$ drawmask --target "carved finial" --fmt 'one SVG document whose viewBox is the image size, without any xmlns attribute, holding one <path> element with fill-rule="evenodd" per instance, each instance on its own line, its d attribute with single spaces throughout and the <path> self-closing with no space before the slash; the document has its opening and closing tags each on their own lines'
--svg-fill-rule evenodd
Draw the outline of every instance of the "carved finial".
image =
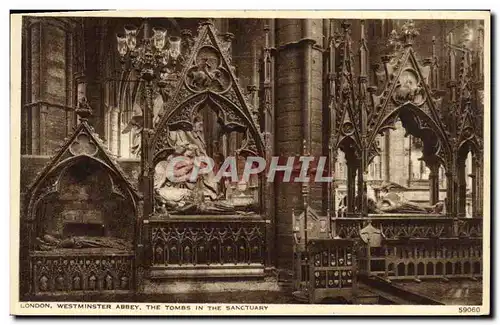
<svg viewBox="0 0 500 325">
<path fill-rule="evenodd" d="M 393 29 L 390 33 L 389 36 L 388 41 L 388 45 L 394 47 L 401 45 L 400 42 L 400 38 L 396 30 Z"/>
<path fill-rule="evenodd" d="M 455 53 L 453 49 L 451 48 L 450 47 L 449 56 L 449 63 L 448 67 L 449 69 L 449 77 L 450 81 L 454 81 L 455 79 L 456 66 L 455 65 Z M 453 33 L 450 33 L 449 36 L 449 44 L 452 45 L 453 45 L 453 39 L 454 37 Z"/>
<path fill-rule="evenodd" d="M 342 29 L 345 34 L 349 33 L 350 31 L 351 24 L 348 20 L 344 20 L 341 24 Z"/>
<path fill-rule="evenodd" d="M 75 110 L 75 112 L 79 118 L 80 122 L 87 121 L 90 116 L 92 116 L 92 109 L 90 106 L 86 97 L 81 97 L 79 101 Z"/>
<path fill-rule="evenodd" d="M 459 43 L 459 45 L 465 48 L 468 48 L 470 45 L 473 39 L 473 33 L 472 29 L 469 28 L 467 24 L 464 24 Z"/>
<path fill-rule="evenodd" d="M 181 32 L 181 36 L 184 37 L 193 37 L 192 31 L 189 29 L 182 29 Z"/>
<path fill-rule="evenodd" d="M 231 54 L 231 50 L 232 42 L 235 37 L 233 33 L 229 33 L 229 32 L 227 33 L 219 34 L 219 36 L 223 43 L 223 48 L 230 56 Z"/>
<path fill-rule="evenodd" d="M 365 20 L 361 20 L 360 23 L 361 26 L 360 31 L 360 39 L 363 40 L 365 39 Z"/>
<path fill-rule="evenodd" d="M 265 49 L 268 49 L 269 47 L 270 41 L 269 39 L 270 29 L 269 25 L 265 24 L 267 25 L 264 25 L 265 41 Z"/>
<path fill-rule="evenodd" d="M 181 32 L 182 43 L 187 55 L 189 55 L 190 52 L 193 45 L 194 45 L 195 41 L 191 30 L 187 29 L 182 29 Z"/>
<path fill-rule="evenodd" d="M 235 37 L 236 36 L 232 33 L 229 32 L 221 34 L 221 36 L 224 40 L 224 41 L 228 42 L 232 42 L 232 41 Z"/>
<path fill-rule="evenodd" d="M 365 32 L 365 21 L 361 19 L 361 24 L 360 47 L 359 51 L 360 69 L 360 76 L 365 77 L 367 76 L 367 63 L 368 65 L 367 59 L 367 55 L 365 45 L 366 47 Z"/>
<path fill-rule="evenodd" d="M 307 143 L 306 139 L 303 139 L 303 154 L 304 156 L 308 156 L 307 147 Z"/>
<path fill-rule="evenodd" d="M 209 25 L 214 26 L 214 18 L 205 18 L 201 20 L 199 24 L 200 26 L 204 26 Z"/>
<path fill-rule="evenodd" d="M 407 20 L 403 25 L 401 29 L 402 36 L 401 34 L 401 36 L 405 47 L 412 46 L 413 43 L 416 36 L 420 35 L 418 31 L 415 27 L 415 23 L 411 20 Z"/>
<path fill-rule="evenodd" d="M 436 57 L 436 38 L 434 35 L 432 38 L 432 55 L 433 61 Z"/>
</svg>

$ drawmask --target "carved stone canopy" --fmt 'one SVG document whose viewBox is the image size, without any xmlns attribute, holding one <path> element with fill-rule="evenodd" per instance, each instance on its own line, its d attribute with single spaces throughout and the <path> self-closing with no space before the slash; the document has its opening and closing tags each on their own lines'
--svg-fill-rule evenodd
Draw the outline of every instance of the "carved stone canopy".
<svg viewBox="0 0 500 325">
<path fill-rule="evenodd" d="M 248 99 L 240 87 L 235 74 L 235 67 L 231 64 L 230 49 L 226 46 L 227 40 L 225 35 L 218 35 L 213 25 L 208 23 L 200 26 L 199 34 L 194 40 L 194 44 L 189 56 L 184 63 L 184 67 L 168 101 L 164 106 L 166 109 L 160 121 L 155 128 L 155 133 L 151 145 L 155 148 L 155 152 L 161 151 L 165 144 L 165 134 L 171 127 L 192 128 L 195 117 L 205 104 L 209 104 L 221 125 L 227 130 L 235 130 L 252 136 L 251 142 L 255 144 L 257 152 L 264 154 L 264 144 L 258 123 L 255 119 Z"/>
<path fill-rule="evenodd" d="M 77 163 L 81 163 L 81 168 L 85 168 L 86 164 L 90 161 L 97 163 L 107 171 L 111 181 L 113 192 L 127 200 L 132 200 L 133 206 L 137 210 L 136 205 L 141 198 L 139 192 L 133 184 L 127 177 L 113 157 L 111 153 L 107 150 L 103 142 L 86 121 L 82 121 L 75 129 L 72 135 L 68 138 L 49 162 L 37 176 L 35 180 L 30 187 L 29 194 L 29 202 L 26 214 L 27 219 L 34 219 L 37 204 L 46 196 L 59 191 L 59 178 L 66 168 Z"/>
</svg>

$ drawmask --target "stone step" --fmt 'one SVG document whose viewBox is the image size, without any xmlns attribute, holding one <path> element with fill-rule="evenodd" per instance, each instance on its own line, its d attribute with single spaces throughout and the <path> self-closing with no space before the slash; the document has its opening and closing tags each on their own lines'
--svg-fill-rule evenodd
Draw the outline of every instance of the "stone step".
<svg viewBox="0 0 500 325">
<path fill-rule="evenodd" d="M 244 279 L 239 280 L 227 279 L 185 279 L 181 280 L 171 279 L 145 279 L 143 284 L 142 293 L 147 294 L 187 294 L 210 293 L 256 291 L 281 292 L 282 290 L 275 278 L 267 278 L 263 279 L 254 280 Z"/>
</svg>

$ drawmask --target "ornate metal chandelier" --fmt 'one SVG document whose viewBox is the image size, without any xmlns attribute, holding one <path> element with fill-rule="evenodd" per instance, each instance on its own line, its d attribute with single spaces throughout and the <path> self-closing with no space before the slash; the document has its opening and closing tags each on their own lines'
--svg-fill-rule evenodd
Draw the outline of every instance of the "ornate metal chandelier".
<svg viewBox="0 0 500 325">
<path fill-rule="evenodd" d="M 148 195 L 148 177 L 151 167 L 149 163 L 150 157 L 149 143 L 153 133 L 153 95 L 155 84 L 159 88 L 168 88 L 167 85 L 174 83 L 185 59 L 182 54 L 182 49 L 185 48 L 185 55 L 189 55 L 191 49 L 194 43 L 191 31 L 187 30 L 182 31 L 182 37 L 176 36 L 167 37 L 167 30 L 162 27 L 156 27 L 152 28 L 152 36 L 150 36 L 149 22 L 146 19 L 140 28 L 130 25 L 124 26 L 125 34 L 117 34 L 117 49 L 120 56 L 120 61 L 124 70 L 133 70 L 137 71 L 140 78 L 144 83 L 145 100 L 142 117 L 140 149 L 141 155 L 141 181 L 145 195 Z M 142 28 L 143 34 L 142 39 L 138 40 L 138 33 Z"/>
<path fill-rule="evenodd" d="M 120 56 L 120 60 L 125 69 L 133 69 L 139 72 L 141 79 L 148 81 L 157 80 L 158 87 L 165 87 L 171 75 L 179 70 L 180 63 L 183 61 L 182 51 L 184 46 L 188 50 L 194 42 L 191 31 L 187 30 L 183 30 L 181 36 L 168 36 L 166 28 L 160 27 L 152 27 L 152 36 L 149 36 L 149 26 L 146 20 L 140 28 L 132 25 L 126 25 L 124 28 L 125 34 L 117 34 L 117 49 Z M 141 40 L 138 40 L 138 34 L 141 29 L 143 30 L 143 36 Z"/>
</svg>

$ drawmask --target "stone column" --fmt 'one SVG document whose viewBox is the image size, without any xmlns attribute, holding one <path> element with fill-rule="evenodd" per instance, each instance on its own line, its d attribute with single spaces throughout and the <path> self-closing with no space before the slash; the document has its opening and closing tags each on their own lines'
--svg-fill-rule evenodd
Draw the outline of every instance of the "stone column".
<svg viewBox="0 0 500 325">
<path fill-rule="evenodd" d="M 454 169 L 452 170 L 447 170 L 445 174 L 446 176 L 447 189 L 446 204 L 446 209 L 447 215 L 452 216 L 450 217 L 455 217 L 456 215 L 457 210 L 456 210 L 458 199 L 457 201 L 456 193 L 456 189 L 457 187 L 455 171 Z"/>
<path fill-rule="evenodd" d="M 24 90 L 23 95 L 23 153 L 35 155 L 52 155 L 70 131 L 72 126 L 71 112 L 73 103 L 72 81 L 73 73 L 73 67 L 72 42 L 75 23 L 69 19 L 41 17 L 28 17 L 23 22 L 24 48 L 23 69 L 24 73 L 22 82 Z"/>
<path fill-rule="evenodd" d="M 276 41 L 277 51 L 275 83 L 276 87 L 276 123 L 275 134 L 276 154 L 285 157 L 302 155 L 304 139 L 308 151 L 315 157 L 321 156 L 323 152 L 323 91 L 322 87 L 323 81 L 322 34 L 323 24 L 322 20 L 288 19 L 278 19 L 276 25 Z M 292 217 L 292 210 L 301 211 L 303 206 L 300 183 L 283 183 L 275 186 L 276 196 L 276 239 L 277 259 L 278 267 L 290 270 L 293 256 Z M 320 211 L 322 207 L 323 193 L 323 184 L 312 184 L 309 198 L 310 206 Z"/>
<path fill-rule="evenodd" d="M 473 217 L 477 217 L 477 203 L 478 199 L 477 184 L 477 168 L 478 170 L 477 161 L 475 154 L 472 158 L 472 171 L 470 175 L 471 179 L 471 187 L 472 191 L 471 196 L 471 216 Z"/>
<path fill-rule="evenodd" d="M 276 40 L 278 49 L 276 63 L 276 74 L 275 83 L 276 87 L 275 128 L 274 132 L 276 149 L 275 154 L 283 157 L 296 156 L 300 155 L 302 151 L 302 98 L 301 94 L 302 88 L 302 50 L 296 45 L 302 34 L 302 25 L 300 19 L 278 19 L 276 23 Z M 276 234 L 277 266 L 281 269 L 292 270 L 293 246 L 294 242 L 292 234 L 292 209 L 299 212 L 302 208 L 301 195 L 301 183 L 276 183 L 275 189 L 276 197 Z"/>
<path fill-rule="evenodd" d="M 112 153 L 117 156 L 119 155 L 119 140 L 120 136 L 119 127 L 120 122 L 119 117 L 119 108 L 116 107 L 112 107 L 110 111 L 110 125 L 109 144 L 109 148 Z"/>
<path fill-rule="evenodd" d="M 390 174 L 391 168 L 391 148 L 392 150 L 391 143 L 391 135 L 390 131 L 386 131 L 384 135 L 384 150 L 382 151 L 383 159 L 383 179 L 387 182 L 391 180 Z"/>
<path fill-rule="evenodd" d="M 26 122 L 25 127 L 25 153 L 29 154 L 40 155 L 40 128 L 39 109 L 37 103 L 41 100 L 42 90 L 41 84 L 42 80 L 41 68 L 42 60 L 42 21 L 26 18 L 23 22 L 25 33 L 25 65 L 24 69 L 25 73 L 23 83 L 25 91 L 25 100 L 23 110 L 23 116 Z"/>
<path fill-rule="evenodd" d="M 356 180 L 357 166 L 353 165 L 352 163 L 348 161 L 347 164 L 347 212 L 350 213 L 354 213 L 355 209 L 356 201 Z"/>
<path fill-rule="evenodd" d="M 439 192 L 440 188 L 439 183 L 439 164 L 435 163 L 433 164 L 429 164 L 428 167 L 430 170 L 429 178 L 430 196 L 430 204 L 436 204 L 439 200 Z"/>
<path fill-rule="evenodd" d="M 307 129 L 309 133 L 304 138 L 309 141 L 309 150 L 311 154 L 316 157 L 316 161 L 322 156 L 326 157 L 328 152 L 324 146 L 328 141 L 324 139 L 324 135 L 328 129 L 328 119 L 324 119 L 325 113 L 323 102 L 323 87 L 324 83 L 323 72 L 323 20 L 317 19 L 309 19 L 303 20 L 304 28 L 303 36 L 304 56 L 303 79 L 304 77 L 304 106 L 308 111 L 308 118 Z M 313 182 L 310 189 L 311 206 L 319 212 L 324 209 L 325 193 L 325 184 Z"/>
<path fill-rule="evenodd" d="M 465 161 L 460 161 L 457 167 L 458 168 L 457 173 L 458 171 L 458 203 L 457 216 L 460 217 L 465 217 L 466 207 L 466 194 L 467 186 L 466 179 L 467 175 L 466 170 L 466 166 Z"/>
<path fill-rule="evenodd" d="M 233 62 L 236 67 L 240 86 L 242 87 L 243 91 L 248 92 L 253 91 L 248 87 L 255 86 L 259 86 L 261 76 L 260 75 L 259 61 L 262 55 L 262 50 L 265 44 L 265 33 L 264 28 L 266 24 L 266 20 L 262 19 L 239 19 L 231 21 L 228 32 L 234 33 L 233 50 Z M 255 105 L 258 101 L 258 92 L 256 91 L 250 96 L 250 104 Z"/>
<path fill-rule="evenodd" d="M 476 156 L 475 170 L 476 180 L 476 197 L 477 195 L 476 204 L 476 215 L 481 218 L 483 218 L 483 202 L 484 196 L 483 191 L 484 181 L 483 176 L 484 178 L 484 171 L 483 154 L 481 150 Z"/>
<path fill-rule="evenodd" d="M 91 118 L 91 122 L 97 134 L 104 135 L 104 84 L 103 80 L 105 76 L 105 57 L 109 55 L 108 50 L 104 48 L 104 44 L 107 34 L 107 30 L 104 20 L 97 18 L 89 18 L 85 23 L 85 28 L 84 32 L 86 40 L 93 40 L 85 42 L 85 74 L 87 81 L 87 98 L 94 114 Z"/>
</svg>

